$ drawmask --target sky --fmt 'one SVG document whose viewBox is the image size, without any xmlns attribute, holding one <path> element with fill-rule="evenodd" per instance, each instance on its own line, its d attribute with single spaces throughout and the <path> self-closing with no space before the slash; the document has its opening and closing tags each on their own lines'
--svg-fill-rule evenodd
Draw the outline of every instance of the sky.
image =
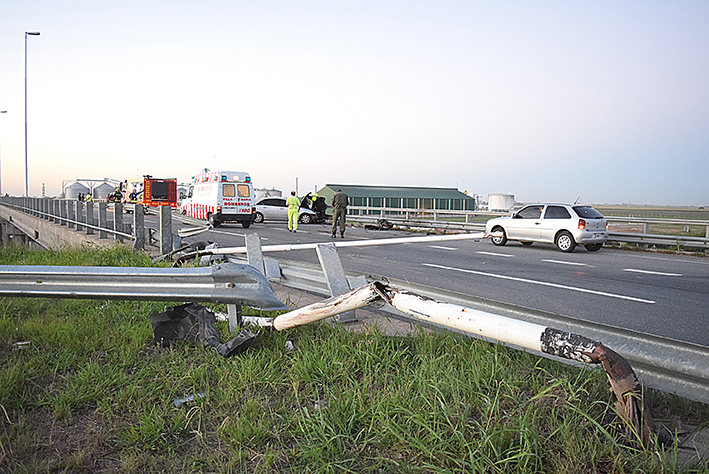
<svg viewBox="0 0 709 474">
<path fill-rule="evenodd" d="M 0 6 L 0 112 L 0 164 L 1 193 L 25 194 L 25 37 L 27 42 L 27 158 L 30 196 L 56 196 L 75 179 L 122 179 L 146 174 L 185 182 L 205 168 L 249 172 L 256 186 L 303 194 L 328 183 L 452 187 L 486 199 L 489 194 L 510 193 L 520 202 L 541 201 L 688 206 L 709 206 L 709 2 L 704 0 L 642 1 L 539 1 L 239 0 L 4 0 Z"/>
</svg>

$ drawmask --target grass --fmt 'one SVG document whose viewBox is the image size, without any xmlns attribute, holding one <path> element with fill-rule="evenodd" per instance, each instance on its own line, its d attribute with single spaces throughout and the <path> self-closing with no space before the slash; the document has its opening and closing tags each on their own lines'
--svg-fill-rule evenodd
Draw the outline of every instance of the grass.
<svg viewBox="0 0 709 474">
<path fill-rule="evenodd" d="M 283 332 L 262 331 L 254 348 L 229 360 L 202 346 L 180 343 L 168 348 L 153 346 L 149 314 L 166 309 L 166 303 L 2 298 L 0 311 L 0 472 L 281 472 L 285 473 L 396 472 L 406 473 L 601 472 L 706 472 L 709 466 L 679 467 L 673 456 L 635 448 L 623 438 L 623 428 L 613 409 L 605 374 L 599 370 L 583 370 L 459 335 L 420 333 L 407 337 L 386 336 L 374 328 L 368 333 L 348 332 L 335 325 L 317 323 Z M 55 252 L 34 252 L 0 246 L 0 264 L 151 265 L 146 256 L 121 249 Z M 689 423 L 709 419 L 709 407 L 651 391 L 647 400 L 655 418 L 678 414 Z M 193 394 L 194 400 L 175 407 L 174 399 Z M 229 338 L 227 323 L 218 323 L 223 342 Z M 30 342 L 26 349 L 18 350 L 17 342 Z M 292 341 L 296 349 L 287 350 L 286 341 Z"/>
</svg>

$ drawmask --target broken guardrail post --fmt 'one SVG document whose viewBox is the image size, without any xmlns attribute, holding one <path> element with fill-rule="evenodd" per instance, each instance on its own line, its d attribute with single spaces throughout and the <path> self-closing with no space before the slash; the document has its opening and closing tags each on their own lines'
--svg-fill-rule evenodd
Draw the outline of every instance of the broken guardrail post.
<svg viewBox="0 0 709 474">
<path fill-rule="evenodd" d="M 602 364 L 610 381 L 611 389 L 617 399 L 616 410 L 626 424 L 626 433 L 629 439 L 635 439 L 648 448 L 652 443 L 652 422 L 648 412 L 643 410 L 641 387 L 638 378 L 627 361 L 615 352 L 598 342 L 582 336 L 539 325 L 436 300 L 386 285 L 380 282 L 375 282 L 329 299 L 277 316 L 273 321 L 273 327 L 279 331 L 312 322 L 379 302 L 385 302 L 397 309 L 419 320 L 462 331 L 480 338 L 497 341 L 555 356 L 589 364 Z"/>
</svg>

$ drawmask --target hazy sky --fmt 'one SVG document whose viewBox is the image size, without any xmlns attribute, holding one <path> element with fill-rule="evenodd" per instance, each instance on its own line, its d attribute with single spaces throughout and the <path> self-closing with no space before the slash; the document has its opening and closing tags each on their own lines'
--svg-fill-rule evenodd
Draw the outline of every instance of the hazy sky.
<svg viewBox="0 0 709 474">
<path fill-rule="evenodd" d="M 28 37 L 28 144 L 30 195 L 58 195 L 63 180 L 109 177 L 119 179 L 146 174 L 185 181 L 203 168 L 249 171 L 256 186 L 292 191 L 298 178 L 300 194 L 329 183 L 435 186 L 455 187 L 486 198 L 489 193 L 513 193 L 519 201 L 567 201 L 688 205 L 709 205 L 709 1 L 692 1 L 430 1 L 164 0 L 4 0 L 0 6 L 0 111 L 0 155 L 2 162 L 2 193 L 24 194 L 24 31 L 39 31 L 41 35 Z"/>
</svg>

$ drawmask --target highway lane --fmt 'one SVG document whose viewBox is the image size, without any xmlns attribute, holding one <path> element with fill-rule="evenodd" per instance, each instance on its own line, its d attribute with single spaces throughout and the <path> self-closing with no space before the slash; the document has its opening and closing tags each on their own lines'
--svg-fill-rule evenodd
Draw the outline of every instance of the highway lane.
<svg viewBox="0 0 709 474">
<path fill-rule="evenodd" d="M 607 249 L 591 253 L 580 247 L 570 254 L 560 252 L 550 245 L 536 244 L 528 247 L 512 242 L 503 247 L 497 247 L 487 240 L 478 241 L 466 240 L 440 243 L 400 244 L 375 247 L 342 248 L 338 250 L 345 269 L 372 273 L 441 288 L 488 299 L 626 328 L 709 346 L 709 327 L 707 323 L 709 295 L 709 258 Z M 330 238 L 328 226 L 322 225 L 301 225 L 297 234 L 289 233 L 283 224 L 266 223 L 246 229 L 236 225 L 226 225 L 188 240 L 214 240 L 222 247 L 244 245 L 244 233 L 258 233 L 263 245 L 276 244 L 342 241 Z M 412 233 L 372 231 L 353 227 L 345 233 L 348 240 L 410 236 Z M 291 251 L 271 254 L 271 258 L 318 263 L 315 251 Z"/>
</svg>

